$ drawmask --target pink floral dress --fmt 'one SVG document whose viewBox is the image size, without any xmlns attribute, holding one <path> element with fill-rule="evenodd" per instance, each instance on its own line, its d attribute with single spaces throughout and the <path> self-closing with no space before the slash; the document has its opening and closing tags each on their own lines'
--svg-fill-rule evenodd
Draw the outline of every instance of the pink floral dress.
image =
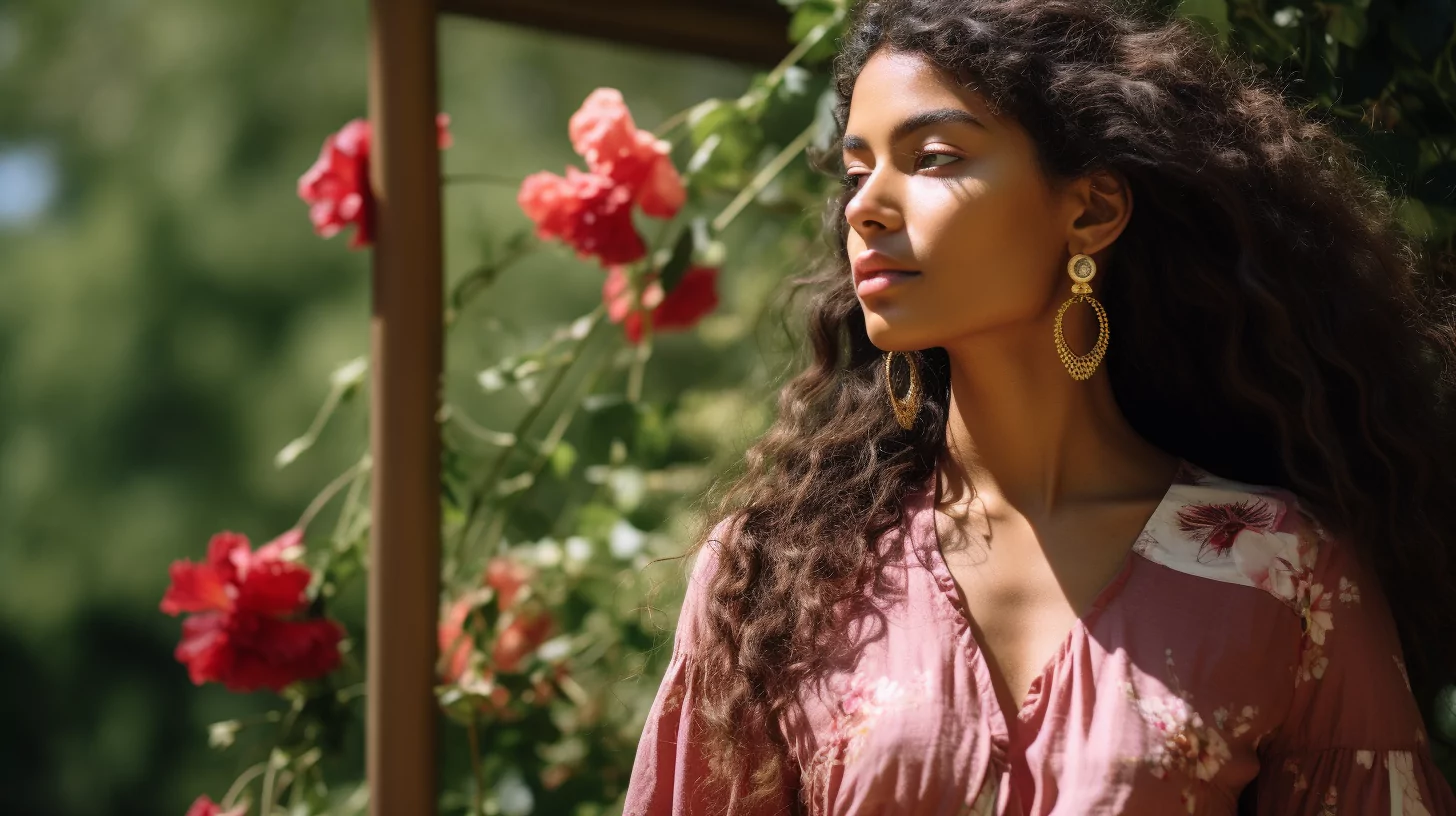
<svg viewBox="0 0 1456 816">
<path fill-rule="evenodd" d="M 1435 766 L 1406 675 L 1396 630 L 1375 578 L 1354 557 L 1348 546 L 1328 536 L 1293 495 L 1276 488 L 1239 484 L 1185 462 L 1119 571 L 1075 624 L 1015 712 L 1002 711 L 934 529 L 934 479 L 907 500 L 906 524 L 883 544 L 900 543 L 893 570 L 877 585 L 870 614 L 849 620 L 844 630 L 852 659 L 799 695 L 802 712 L 781 722 L 791 749 L 791 774 L 775 799 L 752 814 L 698 793 L 695 783 L 708 773 L 702 746 L 688 726 L 701 690 L 688 681 L 704 590 L 716 564 L 715 544 L 696 561 L 674 640 L 674 651 L 642 733 L 626 797 L 624 816 L 813 814 L 1236 814 L 1242 794 L 1244 806 L 1259 814 L 1456 814 L 1456 797 Z"/>
</svg>

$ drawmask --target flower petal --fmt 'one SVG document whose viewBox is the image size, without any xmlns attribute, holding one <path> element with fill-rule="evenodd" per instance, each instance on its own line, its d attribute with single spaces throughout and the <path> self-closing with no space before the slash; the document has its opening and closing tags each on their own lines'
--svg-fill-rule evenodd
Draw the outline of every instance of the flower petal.
<svg viewBox="0 0 1456 816">
<path fill-rule="evenodd" d="M 167 589 L 160 604 L 161 612 L 174 616 L 183 612 L 226 611 L 232 607 L 233 599 L 228 584 L 217 567 L 210 564 L 198 564 L 188 561 L 175 561 L 170 568 L 171 584 Z"/>
<path fill-rule="evenodd" d="M 304 594 L 311 580 L 311 571 L 302 564 L 271 559 L 251 562 L 243 579 L 239 584 L 236 604 L 237 608 L 267 615 L 286 616 L 299 611 L 306 601 Z"/>
<path fill-rule="evenodd" d="M 182 628 L 183 636 L 173 653 L 177 660 L 187 666 L 190 678 L 194 684 L 201 685 L 206 682 L 223 680 L 230 672 L 231 656 L 230 641 L 227 630 L 228 615 L 216 612 L 209 612 L 191 616 L 183 621 Z"/>
</svg>

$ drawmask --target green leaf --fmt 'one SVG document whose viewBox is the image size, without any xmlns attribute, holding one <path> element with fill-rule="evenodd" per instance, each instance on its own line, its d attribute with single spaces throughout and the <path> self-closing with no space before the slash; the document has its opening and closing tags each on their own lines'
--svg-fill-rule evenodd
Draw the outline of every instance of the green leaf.
<svg viewBox="0 0 1456 816">
<path fill-rule="evenodd" d="M 690 266 L 693 260 L 695 247 L 701 239 L 706 244 L 706 237 L 699 239 L 700 235 L 706 236 L 707 226 L 706 219 L 699 217 L 694 219 L 681 230 L 674 244 L 671 254 L 661 270 L 659 280 L 664 292 L 671 292 Z"/>
<path fill-rule="evenodd" d="M 1220 43 L 1226 42 L 1231 28 L 1228 8 L 1226 0 L 1183 0 L 1178 9 L 1178 13 L 1200 27 Z"/>
<path fill-rule="evenodd" d="M 743 186 L 749 178 L 749 164 L 760 148 L 763 136 L 760 128 L 736 102 L 730 103 L 719 100 L 717 104 L 701 108 L 701 113 L 691 118 L 689 126 L 692 142 L 697 149 L 685 166 L 686 181 L 698 190 L 734 190 Z"/>
<path fill-rule="evenodd" d="M 570 473 L 577 459 L 577 453 L 576 448 L 566 441 L 560 441 L 550 455 L 549 462 L 553 473 L 560 479 L 565 479 Z"/>
<path fill-rule="evenodd" d="M 1352 48 L 1358 47 L 1363 41 L 1367 33 L 1367 24 L 1364 12 L 1359 9 L 1336 6 L 1330 6 L 1326 31 L 1335 41 Z"/>
</svg>

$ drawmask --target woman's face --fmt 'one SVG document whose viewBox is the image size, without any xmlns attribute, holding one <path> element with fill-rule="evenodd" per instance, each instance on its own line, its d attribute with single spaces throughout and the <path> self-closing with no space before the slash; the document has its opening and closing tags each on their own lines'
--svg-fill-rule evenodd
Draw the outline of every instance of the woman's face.
<svg viewBox="0 0 1456 816">
<path fill-rule="evenodd" d="M 1043 319 L 1070 293 L 1071 280 L 1065 275 L 1071 225 L 1082 208 L 1071 195 L 1053 190 L 1038 166 L 1031 139 L 1014 119 L 991 114 L 983 98 L 919 55 L 895 53 L 882 49 L 867 62 L 854 85 L 844 141 L 845 168 L 854 193 L 844 212 L 850 227 L 847 248 L 871 342 L 885 351 L 910 350 L 949 345 L 974 335 Z M 873 272 L 876 265 L 912 271 L 908 274 Z"/>
</svg>

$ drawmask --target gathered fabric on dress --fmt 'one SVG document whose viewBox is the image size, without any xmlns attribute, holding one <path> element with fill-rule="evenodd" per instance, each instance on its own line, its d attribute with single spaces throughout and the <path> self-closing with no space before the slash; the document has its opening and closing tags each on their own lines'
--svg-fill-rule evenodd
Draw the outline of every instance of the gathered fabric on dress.
<svg viewBox="0 0 1456 816">
<path fill-rule="evenodd" d="M 624 816 L 728 816 L 894 814 L 965 816 L 1236 814 L 1241 794 L 1257 814 L 1389 814 L 1393 816 L 1456 814 L 1456 796 L 1436 767 L 1406 673 L 1396 629 L 1381 588 L 1347 543 L 1329 535 L 1287 490 L 1232 481 L 1185 461 L 1117 573 L 1073 626 L 1033 683 L 1019 711 L 1003 711 L 935 531 L 935 477 L 906 499 L 904 525 L 875 543 L 893 556 L 885 573 L 867 589 L 863 613 L 844 621 L 845 659 L 801 690 L 797 714 L 780 722 L 791 752 L 783 788 L 751 812 L 702 792 L 709 768 L 692 716 L 701 694 L 691 673 L 706 588 L 717 566 L 716 543 L 704 548 L 693 566 L 669 662 L 640 739 L 626 798 Z"/>
</svg>

